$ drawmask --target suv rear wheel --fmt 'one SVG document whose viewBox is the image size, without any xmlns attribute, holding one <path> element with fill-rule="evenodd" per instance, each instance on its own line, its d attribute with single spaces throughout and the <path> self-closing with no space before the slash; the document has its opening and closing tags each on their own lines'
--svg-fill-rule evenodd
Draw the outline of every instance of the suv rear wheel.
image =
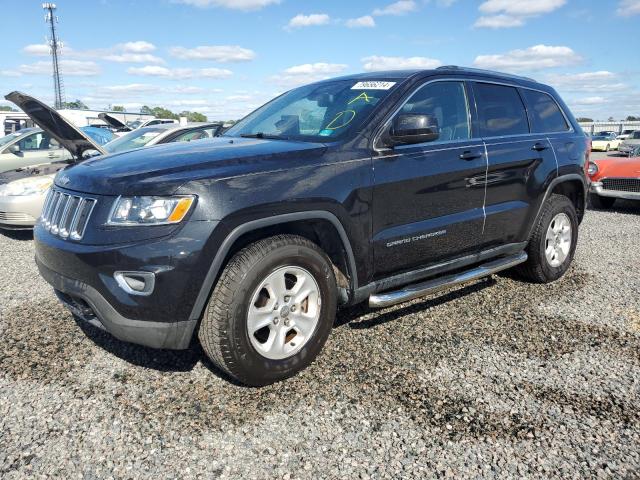
<svg viewBox="0 0 640 480">
<path fill-rule="evenodd" d="M 262 386 L 290 377 L 310 364 L 319 353 L 328 337 L 335 318 L 337 295 L 336 283 L 331 262 L 319 247 L 305 238 L 293 235 L 279 235 L 262 240 L 245 247 L 230 260 L 217 283 L 208 304 L 198 333 L 201 344 L 208 357 L 222 370 L 242 383 L 254 386 Z"/>
<path fill-rule="evenodd" d="M 552 194 L 543 206 L 526 250 L 528 255 L 528 261 L 516 268 L 525 278 L 537 283 L 548 283 L 556 280 L 563 276 L 571 264 L 575 251 L 578 235 L 578 219 L 574 205 L 568 198 L 562 195 Z"/>
</svg>

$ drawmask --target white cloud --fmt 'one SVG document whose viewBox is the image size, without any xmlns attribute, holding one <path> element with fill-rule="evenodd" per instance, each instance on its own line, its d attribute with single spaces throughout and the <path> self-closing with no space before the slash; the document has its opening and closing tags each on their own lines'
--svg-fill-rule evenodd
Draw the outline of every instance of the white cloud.
<svg viewBox="0 0 640 480">
<path fill-rule="evenodd" d="M 582 58 L 570 48 L 565 46 L 549 46 L 540 44 L 524 49 L 518 49 L 510 51 L 506 54 L 484 55 L 477 56 L 474 62 L 475 66 L 482 68 L 507 71 L 535 71 L 548 68 L 561 67 L 565 67 L 578 64 L 582 62 Z"/>
<path fill-rule="evenodd" d="M 62 59 L 60 62 L 60 69 L 63 76 L 92 76 L 100 74 L 101 72 L 99 65 L 92 61 L 83 61 Z M 48 61 L 39 61 L 32 64 L 22 64 L 18 69 L 19 73 L 34 75 L 52 75 L 52 64 Z"/>
<path fill-rule="evenodd" d="M 618 5 L 616 12 L 619 16 L 625 17 L 632 16 L 640 14 L 640 0 L 621 0 Z"/>
<path fill-rule="evenodd" d="M 38 56 L 46 56 L 50 55 L 50 49 L 49 45 L 45 44 L 31 44 L 23 47 L 23 52 L 29 55 Z"/>
<path fill-rule="evenodd" d="M 137 53 L 148 53 L 156 49 L 155 45 L 149 42 L 143 41 L 131 41 L 133 42 L 128 42 L 118 45 L 120 49 L 126 52 Z"/>
<path fill-rule="evenodd" d="M 442 63 L 438 60 L 425 57 L 404 57 L 382 56 L 374 56 L 376 55 L 362 58 L 363 66 L 364 70 L 369 71 L 397 70 L 408 69 L 432 69 L 442 65 Z"/>
<path fill-rule="evenodd" d="M 254 59 L 256 55 L 254 51 L 239 46 L 227 45 L 218 45 L 216 46 L 198 46 L 194 48 L 176 47 L 171 47 L 169 50 L 170 55 L 179 59 L 194 60 L 211 60 L 223 63 L 249 61 Z"/>
<path fill-rule="evenodd" d="M 286 69 L 279 75 L 272 77 L 272 81 L 284 87 L 290 87 L 313 82 L 328 78 L 344 71 L 349 66 L 345 64 L 335 64 L 319 62 L 293 66 Z"/>
<path fill-rule="evenodd" d="M 345 23 L 347 27 L 352 28 L 369 28 L 377 26 L 373 17 L 369 15 L 366 15 L 358 18 L 348 19 Z"/>
<path fill-rule="evenodd" d="M 524 25 L 528 19 L 544 14 L 549 13 L 565 5 L 567 0 L 486 0 L 480 5 L 479 9 L 482 14 L 475 23 L 474 27 L 483 28 L 507 28 L 518 27 Z"/>
<path fill-rule="evenodd" d="M 405 15 L 413 11 L 417 10 L 417 3 L 413 0 L 400 0 L 383 8 L 377 8 L 373 11 L 373 15 L 380 16 L 388 15 L 392 15 L 396 16 Z"/>
<path fill-rule="evenodd" d="M 574 105 L 584 106 L 599 105 L 603 104 L 608 101 L 605 97 L 599 96 L 592 96 L 590 97 L 585 97 L 574 99 L 571 103 Z"/>
<path fill-rule="evenodd" d="M 174 0 L 181 3 L 202 8 L 211 7 L 222 7 L 230 9 L 240 10 L 244 11 L 257 10 L 265 7 L 271 5 L 279 4 L 281 0 Z"/>
<path fill-rule="evenodd" d="M 325 14 L 311 14 L 307 15 L 299 14 L 289 20 L 287 27 L 289 29 L 306 27 L 313 26 L 318 26 L 328 24 L 331 20 L 329 15 Z"/>
<path fill-rule="evenodd" d="M 197 70 L 189 68 L 175 68 L 173 69 L 161 66 L 148 65 L 143 67 L 132 67 L 127 70 L 127 73 L 134 75 L 149 76 L 153 76 L 177 80 L 181 79 L 200 78 L 209 78 L 218 79 L 227 78 L 232 75 L 231 71 L 226 69 L 212 68 L 205 68 Z"/>
<path fill-rule="evenodd" d="M 153 55 L 145 53 L 123 53 L 119 54 L 112 54 L 104 56 L 102 59 L 109 61 L 121 63 L 155 63 L 160 64 L 165 63 L 163 59 Z"/>
<path fill-rule="evenodd" d="M 18 71 L 14 70 L 0 70 L 0 76 L 11 77 L 18 77 L 22 75 L 22 73 Z"/>
<path fill-rule="evenodd" d="M 624 91 L 629 87 L 620 81 L 617 74 L 607 71 L 596 71 L 594 72 L 586 72 L 574 74 L 551 74 L 546 76 L 545 82 L 558 89 L 571 92 L 600 92 L 605 91 L 609 92 L 616 91 Z"/>
</svg>

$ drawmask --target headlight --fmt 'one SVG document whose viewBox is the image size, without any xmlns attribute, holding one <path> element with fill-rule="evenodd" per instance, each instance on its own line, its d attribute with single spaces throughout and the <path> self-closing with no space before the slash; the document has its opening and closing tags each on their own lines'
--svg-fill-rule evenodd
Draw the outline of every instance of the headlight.
<svg viewBox="0 0 640 480">
<path fill-rule="evenodd" d="M 194 202 L 195 196 L 177 196 L 167 197 L 145 196 L 135 197 L 119 197 L 116 201 L 111 211 L 108 222 L 109 225 L 132 226 L 173 224 L 178 223 L 184 219 Z"/>
<path fill-rule="evenodd" d="M 598 168 L 597 164 L 593 162 L 589 162 L 587 171 L 588 175 L 592 176 L 596 174 L 598 172 Z"/>
<path fill-rule="evenodd" d="M 54 175 L 49 175 L 45 176 L 41 176 L 13 181 L 3 185 L 0 185 L 0 195 L 7 196 L 19 196 L 40 195 L 45 193 L 53 183 Z"/>
</svg>

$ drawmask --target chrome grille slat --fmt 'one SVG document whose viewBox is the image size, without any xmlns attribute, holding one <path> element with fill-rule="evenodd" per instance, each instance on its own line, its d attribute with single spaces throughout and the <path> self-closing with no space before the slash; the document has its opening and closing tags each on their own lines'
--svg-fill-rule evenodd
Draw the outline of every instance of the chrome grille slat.
<svg viewBox="0 0 640 480">
<path fill-rule="evenodd" d="M 640 193 L 640 178 L 617 178 L 614 177 L 610 178 L 606 178 L 601 180 L 604 189 L 607 190 L 636 193 Z"/>
<path fill-rule="evenodd" d="M 45 201 L 41 216 L 41 225 L 52 234 L 58 236 L 63 239 L 69 239 L 77 241 L 82 239 L 94 207 L 97 202 L 95 198 L 86 197 L 82 195 L 66 193 L 54 187 L 48 195 Z"/>
</svg>

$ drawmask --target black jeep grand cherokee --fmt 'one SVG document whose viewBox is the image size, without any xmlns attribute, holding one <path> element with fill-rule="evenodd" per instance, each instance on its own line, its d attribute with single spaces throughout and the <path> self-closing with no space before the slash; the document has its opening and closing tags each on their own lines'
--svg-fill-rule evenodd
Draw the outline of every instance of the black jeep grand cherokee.
<svg viewBox="0 0 640 480">
<path fill-rule="evenodd" d="M 331 330 L 337 307 L 367 300 L 372 307 L 384 307 L 516 266 L 524 277 L 536 282 L 551 282 L 564 275 L 572 260 L 585 207 L 587 139 L 556 91 L 531 79 L 455 67 L 432 70 L 371 73 L 324 81 L 289 91 L 249 115 L 219 138 L 184 144 L 165 145 L 84 161 L 59 172 L 36 230 L 36 259 L 41 273 L 75 314 L 103 328 L 119 339 L 158 348 L 185 349 L 196 333 L 207 355 L 225 372 L 248 385 L 263 385 L 288 377 L 306 367 L 318 355 Z"/>
</svg>

